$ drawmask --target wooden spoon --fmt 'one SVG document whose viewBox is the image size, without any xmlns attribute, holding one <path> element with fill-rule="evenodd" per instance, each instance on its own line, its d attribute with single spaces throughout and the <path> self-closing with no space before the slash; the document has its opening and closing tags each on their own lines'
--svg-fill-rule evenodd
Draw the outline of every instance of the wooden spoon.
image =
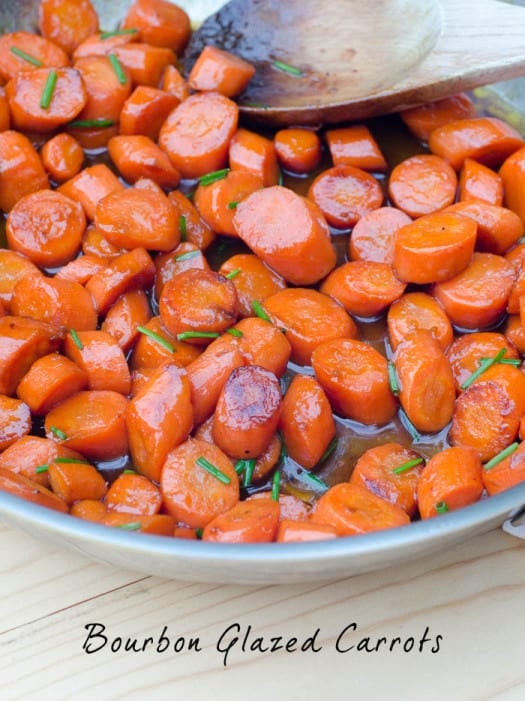
<svg viewBox="0 0 525 701">
<path fill-rule="evenodd" d="M 213 44 L 244 57 L 256 66 L 256 75 L 239 101 L 244 115 L 257 122 L 271 125 L 312 124 L 360 119 L 390 112 L 438 99 L 477 86 L 514 77 L 525 72 L 525 9 L 494 0 L 309 0 L 232 0 L 205 21 L 194 34 L 185 56 L 185 69 L 189 69 L 205 44 Z M 279 62 L 298 70 L 292 72 Z"/>
</svg>

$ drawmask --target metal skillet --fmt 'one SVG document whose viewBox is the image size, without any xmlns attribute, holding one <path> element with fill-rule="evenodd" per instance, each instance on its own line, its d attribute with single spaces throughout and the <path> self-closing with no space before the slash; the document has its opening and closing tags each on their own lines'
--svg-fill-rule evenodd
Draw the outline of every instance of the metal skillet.
<svg viewBox="0 0 525 701">
<path fill-rule="evenodd" d="M 519 514 L 521 505 L 525 503 L 525 484 L 459 511 L 397 529 L 330 541 L 300 544 L 223 545 L 164 538 L 125 532 L 90 523 L 37 506 L 0 491 L 0 521 L 58 546 L 82 553 L 90 558 L 125 568 L 160 576 L 185 580 L 256 584 L 294 583 L 335 579 L 371 571 L 418 558 L 459 543 L 476 534 L 486 532 L 503 524 L 507 532 L 520 536 Z M 35 9 L 38 0 L 25 0 L 15 3 L 10 0 L 0 0 L 0 30 L 35 28 Z M 130 3 L 129 0 L 94 1 L 105 29 L 114 28 Z M 525 110 L 524 81 L 513 81 L 496 87 L 495 92 L 519 109 Z M 191 9 L 208 9 L 209 2 L 188 1 L 185 5 Z"/>
</svg>

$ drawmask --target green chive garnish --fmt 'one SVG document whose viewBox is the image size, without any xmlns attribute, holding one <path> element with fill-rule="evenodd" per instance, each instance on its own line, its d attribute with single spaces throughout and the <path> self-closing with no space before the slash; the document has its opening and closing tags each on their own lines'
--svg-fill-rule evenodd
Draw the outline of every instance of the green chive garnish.
<svg viewBox="0 0 525 701">
<path fill-rule="evenodd" d="M 195 529 L 196 536 L 198 540 L 202 539 L 203 535 L 203 528 L 202 528 L 199 527 Z"/>
<path fill-rule="evenodd" d="M 177 255 L 174 256 L 174 260 L 177 262 L 181 262 L 195 257 L 200 255 L 202 251 L 198 250 L 194 250 L 192 251 L 188 251 L 188 252 Z"/>
<path fill-rule="evenodd" d="M 242 459 L 240 459 L 235 463 L 234 468 L 237 474 L 241 474 L 244 472 L 246 465 L 246 461 Z"/>
<path fill-rule="evenodd" d="M 273 476 L 272 485 L 272 489 L 271 498 L 275 501 L 279 500 L 280 487 L 281 475 L 281 470 L 276 470 Z"/>
<path fill-rule="evenodd" d="M 220 170 L 214 171 L 202 176 L 198 180 L 201 185 L 209 185 L 218 181 L 226 177 L 226 175 L 230 172 L 230 168 L 225 168 Z"/>
<path fill-rule="evenodd" d="M 137 326 L 137 331 L 151 338 L 161 345 L 167 350 L 172 353 L 176 352 L 176 350 L 170 342 L 158 334 L 145 327 L 141 326 Z"/>
<path fill-rule="evenodd" d="M 498 362 L 499 364 L 506 365 L 511 365 L 517 367 L 521 366 L 521 360 L 519 359 L 507 358 L 501 358 Z M 491 360 L 490 358 L 481 358 L 480 362 L 485 362 Z"/>
<path fill-rule="evenodd" d="M 252 300 L 252 301 L 251 305 L 254 312 L 258 317 L 266 321 L 271 322 L 270 318 L 260 303 L 256 300 Z"/>
<path fill-rule="evenodd" d="M 55 426 L 50 426 L 50 431 L 54 436 L 60 440 L 66 440 L 67 438 L 67 434 L 60 429 Z"/>
<path fill-rule="evenodd" d="M 226 275 L 225 277 L 231 280 L 232 279 L 236 277 L 237 275 L 241 273 L 241 269 L 240 268 L 236 268 L 227 274 Z"/>
<path fill-rule="evenodd" d="M 123 470 L 122 474 L 134 474 L 132 475 L 138 474 L 135 470 L 131 469 L 127 469 Z"/>
<path fill-rule="evenodd" d="M 303 74 L 302 70 L 298 68 L 279 60 L 275 60 L 272 64 L 274 68 L 295 76 L 302 76 Z"/>
<path fill-rule="evenodd" d="M 216 332 L 207 332 L 189 331 L 185 331 L 176 335 L 177 340 L 182 341 L 194 339 L 205 338 L 212 338 L 212 339 L 220 337 L 220 333 Z"/>
<path fill-rule="evenodd" d="M 400 474 L 406 471 L 419 464 L 423 463 L 423 458 L 415 458 L 404 463 L 397 467 L 392 470 L 392 473 L 396 474 Z"/>
<path fill-rule="evenodd" d="M 121 64 L 116 54 L 111 53 L 107 56 L 111 64 L 120 84 L 124 85 L 127 81 L 127 79 Z"/>
<path fill-rule="evenodd" d="M 443 514 L 449 511 L 448 505 L 447 505 L 445 501 L 441 501 L 437 503 L 436 503 L 434 508 L 438 514 Z"/>
<path fill-rule="evenodd" d="M 74 120 L 68 123 L 67 127 L 74 128 L 96 128 L 109 127 L 114 125 L 114 121 L 109 119 L 99 118 L 101 119 L 85 120 Z"/>
<path fill-rule="evenodd" d="M 329 489 L 328 484 L 318 476 L 306 470 L 300 473 L 300 477 L 305 480 L 311 482 L 325 491 Z"/>
<path fill-rule="evenodd" d="M 181 241 L 186 241 L 187 235 L 187 227 L 186 216 L 184 215 L 180 215 L 179 220 L 179 227 L 180 231 Z"/>
<path fill-rule="evenodd" d="M 226 333 L 228 333 L 233 336 L 238 337 L 243 337 L 243 333 L 241 330 L 234 328 L 230 328 L 226 330 Z"/>
<path fill-rule="evenodd" d="M 139 29 L 133 28 L 128 28 L 130 29 L 125 29 L 106 32 L 101 33 L 99 38 L 103 40 L 118 36 L 133 34 L 137 33 Z"/>
<path fill-rule="evenodd" d="M 83 350 L 84 347 L 77 333 L 74 329 L 70 329 L 69 333 L 73 341 L 79 350 Z"/>
<path fill-rule="evenodd" d="M 254 469 L 255 469 L 255 459 L 250 459 L 246 461 L 246 467 L 244 471 L 244 475 L 243 486 L 246 487 L 250 486 L 252 482 Z"/>
<path fill-rule="evenodd" d="M 49 465 L 47 464 L 44 464 L 40 465 L 35 468 L 35 472 L 36 474 L 40 474 L 48 471 L 49 467 Z"/>
<path fill-rule="evenodd" d="M 53 462 L 60 464 L 91 464 L 86 460 L 73 458 L 65 457 L 57 457 Z"/>
<path fill-rule="evenodd" d="M 499 363 L 503 358 L 506 352 L 506 348 L 502 348 L 494 357 L 483 360 L 480 361 L 480 367 L 467 378 L 460 386 L 462 390 L 464 390 L 471 386 L 475 380 L 479 378 L 486 370 L 495 364 Z"/>
<path fill-rule="evenodd" d="M 402 423 L 411 436 L 413 442 L 417 443 L 421 440 L 421 436 L 404 411 L 401 408 L 399 411 L 399 415 Z"/>
<path fill-rule="evenodd" d="M 389 383 L 392 394 L 398 397 L 400 389 L 398 380 L 395 366 L 392 361 L 388 361 L 387 366 Z"/>
<path fill-rule="evenodd" d="M 43 109 L 48 109 L 51 103 L 55 88 L 57 79 L 57 71 L 53 69 L 49 72 L 43 91 L 40 102 L 40 107 Z"/>
<path fill-rule="evenodd" d="M 337 437 L 334 437 L 330 442 L 327 447 L 322 456 L 321 457 L 319 462 L 324 462 L 336 449 L 338 442 L 338 441 Z"/>
<path fill-rule="evenodd" d="M 133 531 L 138 530 L 140 529 L 142 525 L 141 522 L 129 522 L 131 523 L 126 523 L 114 526 L 123 530 Z"/>
<path fill-rule="evenodd" d="M 34 57 L 22 50 L 17 47 L 10 47 L 10 51 L 19 58 L 20 58 L 33 65 L 37 67 L 42 67 L 43 65 L 42 61 Z"/>
<path fill-rule="evenodd" d="M 288 451 L 282 435 L 280 435 L 281 445 L 279 460 L 280 461 L 281 461 L 285 460 L 288 456 Z"/>
<path fill-rule="evenodd" d="M 519 446 L 519 442 L 514 442 L 508 446 L 497 455 L 494 457 L 483 466 L 486 471 L 494 467 L 501 462 L 506 458 L 516 451 Z"/>
<path fill-rule="evenodd" d="M 283 186 L 284 180 L 283 172 L 280 168 L 278 171 L 278 180 L 277 184 L 280 186 Z"/>
<path fill-rule="evenodd" d="M 232 209 L 236 209 L 239 203 L 238 201 L 232 201 L 227 204 L 227 208 L 231 210 Z"/>
<path fill-rule="evenodd" d="M 196 463 L 224 484 L 228 484 L 231 482 L 230 477 L 223 472 L 218 468 L 211 463 L 205 458 L 201 456 L 202 457 L 197 458 Z"/>
</svg>

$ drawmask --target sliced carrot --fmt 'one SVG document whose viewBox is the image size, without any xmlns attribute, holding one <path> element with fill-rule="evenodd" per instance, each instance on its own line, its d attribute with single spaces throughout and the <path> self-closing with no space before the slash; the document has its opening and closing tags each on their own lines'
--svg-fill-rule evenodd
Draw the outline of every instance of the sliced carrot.
<svg viewBox="0 0 525 701">
<path fill-rule="evenodd" d="M 48 467 L 58 459 L 60 463 L 76 459 L 83 459 L 80 454 L 45 438 L 32 435 L 24 435 L 0 453 L 0 468 L 9 470 L 35 481 L 44 486 L 49 487 Z"/>
<path fill-rule="evenodd" d="M 153 515 L 160 512 L 162 504 L 162 498 L 159 487 L 155 485 L 152 481 L 143 475 L 126 472 L 119 475 L 109 488 L 105 497 L 105 505 L 108 510 L 140 515 Z"/>
<path fill-rule="evenodd" d="M 0 299 L 8 310 L 9 308 L 13 291 L 17 281 L 24 276 L 38 274 L 38 269 L 25 255 L 12 251 L 8 249 L 0 248 Z"/>
<path fill-rule="evenodd" d="M 522 264 L 518 264 L 514 265 L 516 272 L 516 277 L 509 296 L 507 304 L 507 312 L 510 314 L 520 314 L 520 298 L 525 295 L 525 268 Z M 510 260 L 514 264 L 512 260 L 507 257 L 507 260 Z"/>
<path fill-rule="evenodd" d="M 0 394 L 0 451 L 4 450 L 23 436 L 28 434 L 32 427 L 30 410 L 28 405 L 20 399 Z"/>
<path fill-rule="evenodd" d="M 192 67 L 188 77 L 188 85 L 190 89 L 197 91 L 213 91 L 229 97 L 234 97 L 239 95 L 244 91 L 255 74 L 255 66 L 230 52 L 218 48 L 212 45 L 205 45 Z"/>
<path fill-rule="evenodd" d="M 80 171 L 84 160 L 84 153 L 79 143 L 69 134 L 64 132 L 54 136 L 43 145 L 41 152 L 41 156 L 44 167 L 54 181 L 60 183 L 73 177 Z"/>
<path fill-rule="evenodd" d="M 472 159 L 466 158 L 462 167 L 459 179 L 459 201 L 479 201 L 498 206 L 503 205 L 503 182 L 501 176 L 491 169 Z"/>
<path fill-rule="evenodd" d="M 520 417 L 525 415 L 525 373 L 518 367 L 498 362 L 485 370 L 472 384 L 483 382 L 493 382 L 502 388 L 517 407 Z"/>
<path fill-rule="evenodd" d="M 278 327 L 258 317 L 247 317 L 236 324 L 233 328 L 242 335 L 238 340 L 238 346 L 247 364 L 260 366 L 280 377 L 285 373 L 291 353 L 291 343 Z"/>
<path fill-rule="evenodd" d="M 411 222 L 410 216 L 390 205 L 389 207 L 380 207 L 369 212 L 360 217 L 353 228 L 350 238 L 349 255 L 352 260 L 366 260 L 392 264 L 394 257 L 394 240 L 396 232 L 402 227 Z"/>
<path fill-rule="evenodd" d="M 109 54 L 109 56 L 88 56 L 77 59 L 74 64 L 74 68 L 79 72 L 87 92 L 87 100 L 83 110 L 79 114 L 77 119 L 83 121 L 108 120 L 118 124 L 121 111 L 132 90 L 132 85 L 129 72 L 121 65 L 117 64 L 118 70 L 115 66 L 115 54 Z"/>
<path fill-rule="evenodd" d="M 6 131 L 10 129 L 10 122 L 11 124 L 9 106 L 7 98 L 5 94 L 5 89 L 2 85 L 0 88 L 0 133 Z"/>
<path fill-rule="evenodd" d="M 74 259 L 59 269 L 56 274 L 57 277 L 79 283 L 83 285 L 96 273 L 100 272 L 106 268 L 109 262 L 108 258 L 104 258 L 90 254 L 85 254 Z"/>
<path fill-rule="evenodd" d="M 87 389 L 88 383 L 88 378 L 84 370 L 79 367 L 68 358 L 58 353 L 52 353 L 37 359 L 31 366 L 18 385 L 16 392 L 18 397 L 24 401 L 35 415 L 45 415 L 56 405 L 76 392 Z"/>
<path fill-rule="evenodd" d="M 91 522 L 102 523 L 107 514 L 107 510 L 103 501 L 87 499 L 85 500 L 80 500 L 71 505 L 70 512 L 71 515 Z"/>
<path fill-rule="evenodd" d="M 15 473 L 11 470 L 0 468 L 0 491 L 7 492 L 26 500 L 55 510 L 64 513 L 68 513 L 68 508 L 65 502 L 48 489 L 37 482 Z"/>
<path fill-rule="evenodd" d="M 257 256 L 253 254 L 240 253 L 231 257 L 224 262 L 218 270 L 221 274 L 231 279 L 236 289 L 239 302 L 239 311 L 241 316 L 248 317 L 253 315 L 252 301 L 262 303 L 269 296 L 283 289 L 287 286 L 283 277 L 276 272 Z"/>
<path fill-rule="evenodd" d="M 525 447 L 525 443 L 521 443 L 515 451 L 492 467 L 482 470 L 482 477 L 483 485 L 490 497 L 524 482 L 525 480 L 525 462 L 524 457 Z"/>
<path fill-rule="evenodd" d="M 243 128 L 236 131 L 231 140 L 229 148 L 229 165 L 234 170 L 241 170 L 252 173 L 262 179 L 265 187 L 276 185 L 279 180 L 279 172 L 274 142 L 261 135 Z"/>
<path fill-rule="evenodd" d="M 491 332 L 477 332 L 458 337 L 453 342 L 447 352 L 447 356 L 451 365 L 456 383 L 457 390 L 461 391 L 461 386 L 469 379 L 474 372 L 478 371 L 482 358 L 495 358 L 500 351 L 505 350 L 504 357 L 510 359 L 518 359 L 518 353 L 512 344 L 508 342 L 503 333 Z"/>
<path fill-rule="evenodd" d="M 165 0 L 134 0 L 127 13 L 122 23 L 122 29 L 139 29 L 141 40 L 156 46 L 170 48 L 178 54 L 185 48 L 190 36 L 190 20 L 186 12 L 180 7 Z"/>
<path fill-rule="evenodd" d="M 84 255 L 93 255 L 98 258 L 106 259 L 108 263 L 109 259 L 117 257 L 122 253 L 121 249 L 109 243 L 100 231 L 95 227 L 93 223 L 89 223 L 85 231 L 82 242 L 82 251 Z"/>
<path fill-rule="evenodd" d="M 69 58 L 66 52 L 54 42 L 46 38 L 30 32 L 18 31 L 11 33 L 6 33 L 0 36 L 0 81 L 6 82 L 16 77 L 19 72 L 26 72 L 36 70 L 37 66 L 20 55 L 20 51 L 32 57 L 43 67 L 60 68 L 69 66 Z"/>
<path fill-rule="evenodd" d="M 520 354 L 525 355 L 525 328 L 522 326 L 519 314 L 513 314 L 508 316 L 506 325 L 505 326 L 505 336 L 511 345 L 517 349 Z"/>
<path fill-rule="evenodd" d="M 100 328 L 111 335 L 117 342 L 125 354 L 129 351 L 139 336 L 139 332 L 137 327 L 147 324 L 151 317 L 151 312 L 147 296 L 142 290 L 136 290 L 125 293 L 110 307 Z"/>
<path fill-rule="evenodd" d="M 119 135 L 110 139 L 108 143 L 108 150 L 111 158 L 121 176 L 128 182 L 133 184 L 142 177 L 148 177 L 163 188 L 176 188 L 180 180 L 180 176 L 171 163 L 168 157 L 149 137 L 141 135 Z"/>
<path fill-rule="evenodd" d="M 169 193 L 168 198 L 174 207 L 179 219 L 179 226 L 181 230 L 181 240 L 186 241 L 195 245 L 204 250 L 210 246 L 215 239 L 215 233 L 208 224 L 204 221 L 191 201 L 180 190 L 174 190 Z"/>
<path fill-rule="evenodd" d="M 270 498 L 239 502 L 228 511 L 219 515 L 206 525 L 204 529 L 202 539 L 206 541 L 224 543 L 247 543 L 270 542 L 275 540 L 279 523 L 279 506 L 278 502 Z"/>
<path fill-rule="evenodd" d="M 98 15 L 90 0 L 40 0 L 38 10 L 38 28 L 43 36 L 53 41 L 61 47 L 70 55 L 81 42 L 99 30 Z"/>
<path fill-rule="evenodd" d="M 312 522 L 296 521 L 289 519 L 281 519 L 277 533 L 276 542 L 286 543 L 293 542 L 306 542 L 331 539 L 337 537 L 336 529 L 332 526 L 325 524 L 317 524 Z"/>
<path fill-rule="evenodd" d="M 120 135 L 144 135 L 155 141 L 162 125 L 172 110 L 180 103 L 180 99 L 164 90 L 149 86 L 139 85 L 128 98 L 124 104 L 120 113 Z"/>
<path fill-rule="evenodd" d="M 80 43 L 73 53 L 72 59 L 75 61 L 82 57 L 91 56 L 104 56 L 114 52 L 117 47 L 139 41 L 140 37 L 140 31 L 129 33 L 123 33 L 117 32 L 109 34 L 105 32 L 93 34 Z"/>
<path fill-rule="evenodd" d="M 166 514 L 143 515 L 139 516 L 117 511 L 107 511 L 102 523 L 107 526 L 115 528 L 119 528 L 128 531 L 134 531 L 159 536 L 172 537 L 175 530 L 175 521 L 170 515 Z"/>
<path fill-rule="evenodd" d="M 154 260 L 156 269 L 155 284 L 155 298 L 159 300 L 165 284 L 176 275 L 186 270 L 194 269 L 203 270 L 210 270 L 209 265 L 207 260 L 203 253 L 196 245 L 184 241 L 173 250 L 169 252 L 157 255 Z"/>
<path fill-rule="evenodd" d="M 81 146 L 88 154 L 92 152 L 96 153 L 106 149 L 108 143 L 110 139 L 118 134 L 118 125 L 111 121 L 107 126 L 95 127 L 85 126 L 90 124 L 90 122 L 84 123 L 76 120 L 67 126 L 67 133 L 77 140 Z M 73 126 L 77 124 L 80 126 Z"/>
<path fill-rule="evenodd" d="M 292 348 L 292 361 L 302 365 L 309 365 L 313 352 L 320 344 L 335 339 L 356 338 L 358 333 L 356 325 L 340 303 L 325 294 L 309 288 L 286 288 L 265 299 L 264 309 L 274 325 L 285 330 L 286 336 Z"/>
<path fill-rule="evenodd" d="M 409 157 L 397 165 L 392 171 L 389 178 L 388 191 L 393 204 L 411 217 L 420 217 L 441 210 L 454 202 L 457 188 L 457 177 L 455 172 L 445 159 L 433 154 L 423 154 Z"/>
<path fill-rule="evenodd" d="M 364 215 L 382 205 L 384 197 L 381 187 L 376 179 L 364 170 L 348 165 L 338 165 L 324 171 L 315 178 L 308 191 L 308 197 L 319 206 L 329 224 L 333 227 L 343 229 L 352 227 Z"/>
<path fill-rule="evenodd" d="M 59 192 L 75 200 L 80 202 L 88 219 L 93 220 L 95 216 L 96 205 L 103 198 L 113 192 L 124 189 L 124 187 L 112 171 L 103 162 L 84 169 L 75 176 L 61 185 L 58 189 Z"/>
<path fill-rule="evenodd" d="M 180 367 L 185 367 L 200 355 L 201 350 L 198 346 L 178 340 L 171 335 L 163 326 L 159 316 L 154 316 L 147 323 L 143 325 L 132 353 L 131 362 L 132 367 L 136 369 L 156 368 L 168 361 L 174 363 Z"/>
<path fill-rule="evenodd" d="M 312 172 L 319 166 L 322 156 L 322 149 L 320 137 L 314 130 L 306 128 L 295 127 L 291 127 L 277 131 L 274 137 L 274 144 L 277 157 L 280 164 L 286 171 L 297 174 L 307 174 Z"/>
<path fill-rule="evenodd" d="M 386 359 L 370 345 L 362 341 L 342 338 L 321 343 L 312 353 L 312 365 L 318 380 L 328 397 L 336 413 L 364 424 L 384 424 L 392 419 L 397 410 L 397 403 L 390 389 Z"/>
<path fill-rule="evenodd" d="M 297 285 L 307 285 L 315 283 L 324 277 L 335 267 L 336 259 L 335 251 L 330 239 L 330 232 L 322 213 L 316 204 L 281 186 L 273 186 L 255 192 L 238 204 L 233 221 L 235 229 L 238 235 L 251 249 L 257 255 L 291 283 Z"/>
<path fill-rule="evenodd" d="M 504 202 L 507 207 L 513 211 L 525 222 L 525 187 L 524 183 L 525 161 L 525 146 L 517 150 L 505 160 L 500 169 L 499 174 L 503 181 L 504 193 Z"/>
<path fill-rule="evenodd" d="M 168 65 L 174 65 L 176 61 L 176 57 L 171 48 L 159 47 L 144 43 L 129 43 L 117 46 L 114 52 L 120 62 L 129 72 L 134 85 L 158 86 L 162 77 L 164 71 Z"/>
<path fill-rule="evenodd" d="M 470 97 L 464 93 L 460 94 L 422 105 L 417 107 L 401 111 L 400 116 L 403 121 L 414 135 L 417 138 L 422 141 L 427 141 L 430 135 L 433 130 L 450 122 L 462 119 L 467 119 L 476 117 L 476 107 Z"/>
<path fill-rule="evenodd" d="M 69 505 L 78 500 L 89 499 L 97 500 L 101 499 L 105 496 L 107 489 L 107 484 L 103 477 L 93 465 L 78 461 L 78 463 L 69 462 L 65 463 L 60 463 L 54 462 L 49 465 L 49 480 L 53 492 Z"/>
<path fill-rule="evenodd" d="M 161 85 L 162 90 L 176 97 L 181 102 L 188 98 L 190 94 L 190 92 L 186 81 L 177 68 L 172 65 L 168 65 L 163 74 Z"/>
<path fill-rule="evenodd" d="M 88 380 L 88 390 L 109 390 L 128 395 L 130 390 L 130 375 L 128 366 L 123 352 L 115 338 L 105 331 L 101 330 L 85 331 L 72 331 L 66 335 L 64 343 L 64 354 L 86 373 Z"/>
<path fill-rule="evenodd" d="M 519 216 L 509 209 L 502 207 L 482 202 L 459 202 L 447 208 L 445 212 L 452 212 L 473 219 L 477 224 L 476 250 L 503 255 L 513 246 L 517 243 L 524 233 L 524 226 Z"/>
<path fill-rule="evenodd" d="M 449 320 L 442 308 L 433 297 L 423 292 L 411 292 L 404 295 L 390 306 L 387 316 L 388 336 L 391 347 L 394 352 L 401 341 L 412 332 L 421 329 L 425 329 L 431 332 L 443 350 L 447 349 L 453 341 L 453 330 Z"/>
<path fill-rule="evenodd" d="M 13 130 L 9 130 L 0 133 L 0 159 L 2 166 L 0 173 L 0 209 L 6 212 L 10 211 L 19 199 L 23 196 L 49 187 L 49 182 L 40 157 L 32 144 L 26 136 Z"/>
<path fill-rule="evenodd" d="M 387 168 L 387 163 L 375 139 L 367 126 L 359 124 L 340 128 L 327 130 L 325 136 L 334 166 L 343 165 L 349 165 L 367 171 L 384 172 Z"/>
<path fill-rule="evenodd" d="M 458 214 L 442 212 L 430 214 L 414 221 L 398 230 L 394 240 L 394 256 L 393 265 L 395 274 L 402 281 L 424 284 L 449 280 L 464 271 L 471 261 L 476 241 L 477 225 L 475 221 L 467 217 L 463 217 Z"/>
</svg>

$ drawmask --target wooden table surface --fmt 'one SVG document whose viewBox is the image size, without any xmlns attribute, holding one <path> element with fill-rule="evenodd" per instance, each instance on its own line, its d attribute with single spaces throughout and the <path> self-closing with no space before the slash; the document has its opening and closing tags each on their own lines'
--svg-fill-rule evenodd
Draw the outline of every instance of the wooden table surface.
<svg viewBox="0 0 525 701">
<path fill-rule="evenodd" d="M 183 582 L 146 576 L 89 561 L 82 556 L 62 551 L 0 525 L 0 700 L 11 701 L 22 699 L 49 701 L 90 699 L 100 701 L 165 699 L 191 701 L 284 700 L 351 699 L 354 692 L 367 699 L 477 701 L 488 699 L 521 700 L 525 698 L 525 543 L 497 530 L 470 540 L 446 552 L 395 568 L 329 583 L 256 587 Z M 145 651 L 124 650 L 128 637 L 140 648 L 149 637 Z M 263 648 L 288 644 L 290 650 L 259 651 Z"/>
</svg>

